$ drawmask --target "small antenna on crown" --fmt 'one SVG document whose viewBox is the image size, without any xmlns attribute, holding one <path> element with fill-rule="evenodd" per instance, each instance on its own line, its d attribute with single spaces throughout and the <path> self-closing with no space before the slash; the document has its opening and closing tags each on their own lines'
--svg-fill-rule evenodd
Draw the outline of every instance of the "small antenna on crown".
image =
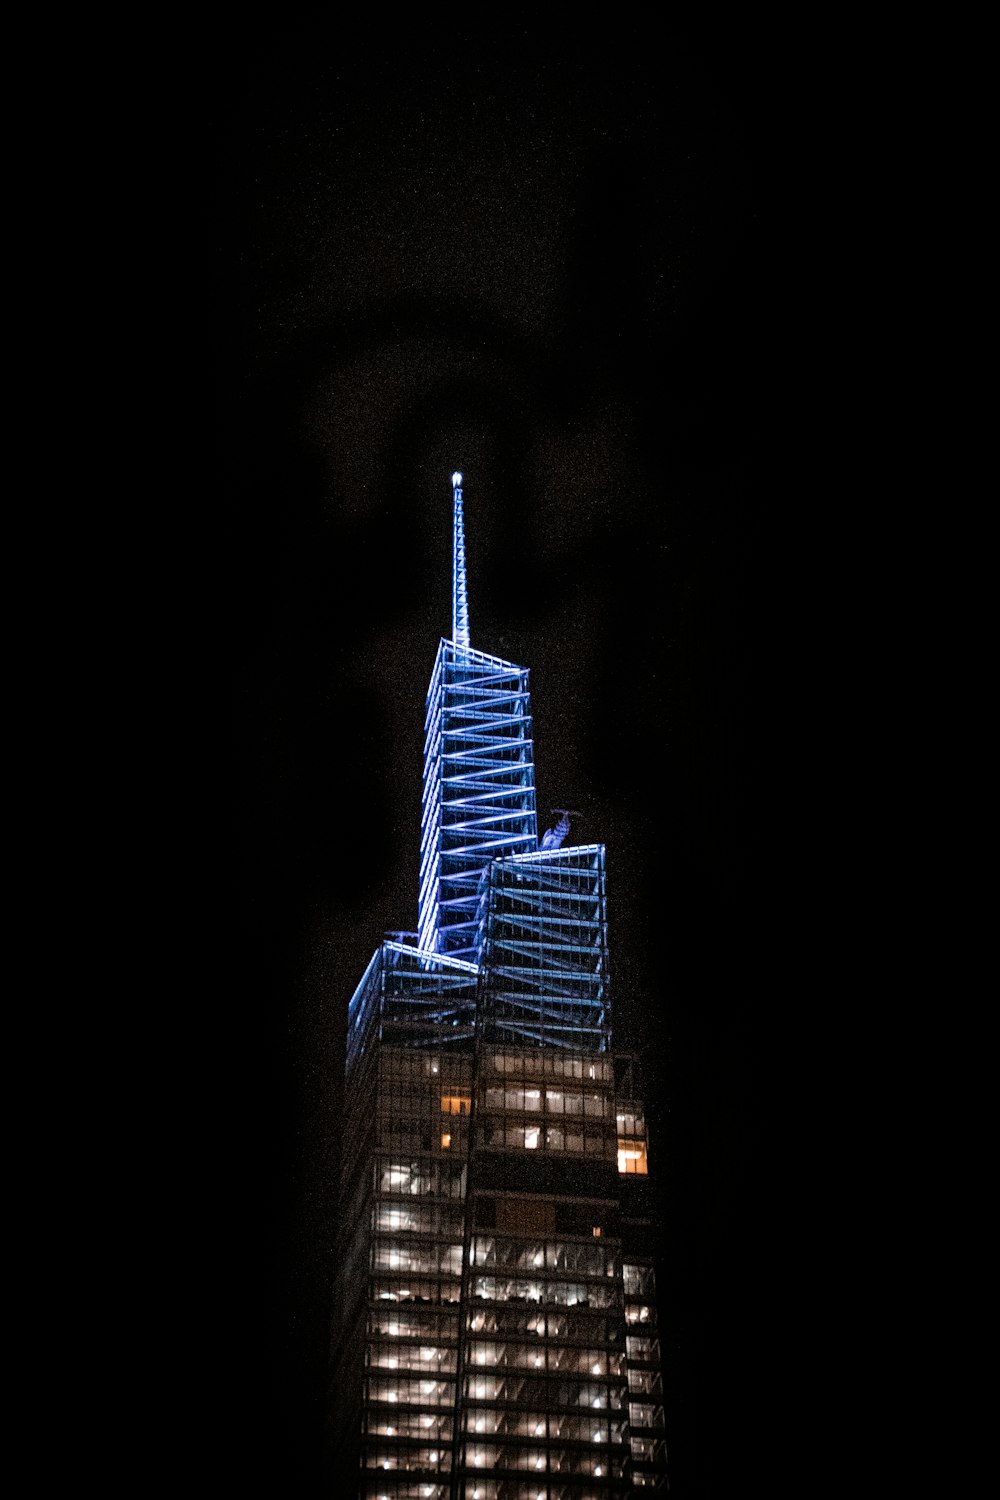
<svg viewBox="0 0 1000 1500">
<path fill-rule="evenodd" d="M 453 610 L 452 639 L 455 644 L 466 647 L 470 646 L 463 507 L 462 473 L 456 470 L 452 476 L 454 499 L 453 540 Z"/>
</svg>

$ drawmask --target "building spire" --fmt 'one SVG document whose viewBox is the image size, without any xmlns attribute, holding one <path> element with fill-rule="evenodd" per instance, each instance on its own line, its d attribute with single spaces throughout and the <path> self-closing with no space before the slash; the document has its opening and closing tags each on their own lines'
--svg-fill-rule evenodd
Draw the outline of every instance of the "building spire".
<svg viewBox="0 0 1000 1500">
<path fill-rule="evenodd" d="M 453 607 L 452 640 L 456 645 L 470 647 L 463 507 L 462 474 L 457 471 L 452 476 L 454 499 L 453 542 Z"/>
</svg>

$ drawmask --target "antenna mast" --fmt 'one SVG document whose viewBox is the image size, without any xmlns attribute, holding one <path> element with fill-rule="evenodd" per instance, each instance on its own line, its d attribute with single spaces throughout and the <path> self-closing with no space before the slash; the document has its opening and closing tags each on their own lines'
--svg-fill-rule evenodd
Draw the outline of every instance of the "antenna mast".
<svg viewBox="0 0 1000 1500">
<path fill-rule="evenodd" d="M 453 611 L 452 640 L 456 645 L 470 647 L 463 508 L 462 473 L 457 471 L 452 476 L 454 500 L 453 543 Z"/>
</svg>

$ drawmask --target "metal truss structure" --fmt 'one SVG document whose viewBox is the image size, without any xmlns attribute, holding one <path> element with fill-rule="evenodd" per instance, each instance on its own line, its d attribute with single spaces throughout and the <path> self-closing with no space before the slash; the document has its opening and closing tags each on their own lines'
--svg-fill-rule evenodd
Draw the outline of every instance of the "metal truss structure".
<svg viewBox="0 0 1000 1500">
<path fill-rule="evenodd" d="M 538 845 L 528 671 L 507 661 L 441 640 L 427 698 L 418 939 L 421 948 L 478 962 L 478 889 L 483 870 L 498 856 L 536 851 Z"/>
<path fill-rule="evenodd" d="M 484 1025 L 490 1040 L 507 1040 L 520 1045 L 552 1046 L 605 1053 L 611 1047 L 604 848 L 599 844 L 522 855 L 495 861 L 481 882 L 479 926 L 487 976 Z"/>
<path fill-rule="evenodd" d="M 473 1037 L 480 968 L 476 965 L 397 942 L 384 942 L 373 957 L 348 1007 L 347 1064 L 349 1073 L 358 1066 L 364 1053 L 376 1042 L 400 1046 L 455 1047 Z"/>
</svg>

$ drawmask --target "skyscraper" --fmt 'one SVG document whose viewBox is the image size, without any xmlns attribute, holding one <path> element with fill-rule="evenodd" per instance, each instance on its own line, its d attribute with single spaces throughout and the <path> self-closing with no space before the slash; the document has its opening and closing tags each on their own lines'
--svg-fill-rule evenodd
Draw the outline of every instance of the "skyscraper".
<svg viewBox="0 0 1000 1500">
<path fill-rule="evenodd" d="M 389 936 L 376 951 L 349 1004 L 331 1405 L 333 1458 L 344 1492 L 384 1500 L 609 1500 L 641 1487 L 666 1487 L 663 1397 L 649 1210 L 647 1138 L 631 1057 L 613 1051 L 603 845 L 566 846 L 568 812 L 538 840 L 528 670 L 471 647 L 461 473 L 453 474 L 453 633 L 440 643 L 427 697 L 418 928 Z"/>
</svg>

